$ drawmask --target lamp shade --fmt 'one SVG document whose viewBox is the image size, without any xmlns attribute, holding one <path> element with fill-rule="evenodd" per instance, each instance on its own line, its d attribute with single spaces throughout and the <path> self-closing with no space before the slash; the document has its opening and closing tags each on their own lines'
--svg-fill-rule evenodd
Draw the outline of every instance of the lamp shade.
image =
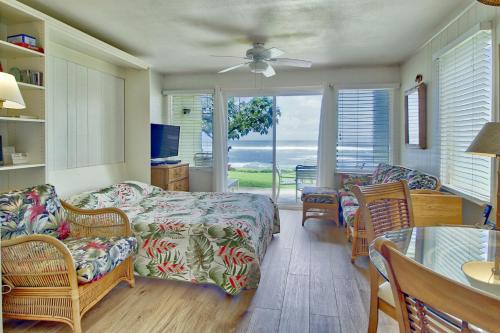
<svg viewBox="0 0 500 333">
<path fill-rule="evenodd" d="M 500 122 L 487 122 L 483 127 L 477 135 L 466 151 L 470 153 L 489 156 L 500 156 Z"/>
<path fill-rule="evenodd" d="M 500 6 L 500 0 L 477 0 L 480 2 L 487 5 L 494 6 Z"/>
<path fill-rule="evenodd" d="M 11 109 L 25 109 L 25 104 L 17 83 L 14 76 L 8 73 L 0 72 L 0 107 Z"/>
</svg>

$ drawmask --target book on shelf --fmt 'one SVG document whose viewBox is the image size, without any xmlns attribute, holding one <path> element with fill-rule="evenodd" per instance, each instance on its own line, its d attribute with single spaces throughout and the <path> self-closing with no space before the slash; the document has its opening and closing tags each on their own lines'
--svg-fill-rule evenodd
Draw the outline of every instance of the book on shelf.
<svg viewBox="0 0 500 333">
<path fill-rule="evenodd" d="M 34 85 L 43 86 L 43 72 L 35 71 L 31 70 L 27 69 L 29 70 L 21 70 L 20 74 L 20 82 Z"/>
</svg>

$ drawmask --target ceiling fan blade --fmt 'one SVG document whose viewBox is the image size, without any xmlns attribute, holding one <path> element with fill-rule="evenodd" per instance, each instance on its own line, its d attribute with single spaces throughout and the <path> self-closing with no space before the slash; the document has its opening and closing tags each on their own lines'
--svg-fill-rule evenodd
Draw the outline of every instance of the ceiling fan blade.
<svg viewBox="0 0 500 333">
<path fill-rule="evenodd" d="M 249 58 L 245 57 L 233 56 L 217 55 L 210 55 L 211 57 L 226 58 L 232 58 L 243 59 L 252 60 Z"/>
<path fill-rule="evenodd" d="M 284 54 L 285 54 L 285 52 L 277 48 L 273 47 L 266 50 L 269 54 L 269 58 L 276 58 Z"/>
<path fill-rule="evenodd" d="M 276 74 L 272 66 L 270 65 L 268 65 L 267 69 L 263 72 L 261 73 L 266 77 L 270 77 L 275 75 Z"/>
<path fill-rule="evenodd" d="M 273 58 L 273 59 L 268 60 L 281 65 L 296 67 L 309 68 L 313 65 L 311 61 L 302 60 L 298 59 L 280 58 Z"/>
<path fill-rule="evenodd" d="M 227 68 L 226 68 L 218 72 L 219 73 L 224 73 L 241 67 L 245 66 L 250 62 L 245 62 L 247 63 L 243 63 Z"/>
</svg>

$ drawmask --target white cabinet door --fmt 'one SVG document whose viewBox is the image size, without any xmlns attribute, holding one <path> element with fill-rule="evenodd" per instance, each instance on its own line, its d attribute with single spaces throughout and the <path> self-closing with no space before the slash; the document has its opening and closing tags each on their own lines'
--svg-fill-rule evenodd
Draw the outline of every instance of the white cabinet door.
<svg viewBox="0 0 500 333">
<path fill-rule="evenodd" d="M 117 124 L 116 135 L 117 141 L 115 142 L 115 146 L 114 150 L 115 154 L 115 163 L 120 163 L 125 161 L 124 153 L 125 151 L 125 134 L 124 130 L 125 126 L 125 102 L 124 98 L 125 90 L 125 84 L 124 79 L 119 78 L 115 78 L 115 100 L 116 104 L 115 115 L 115 123 Z"/>
<path fill-rule="evenodd" d="M 102 108 L 103 117 L 102 136 L 103 143 L 102 147 L 103 151 L 103 162 L 104 164 L 124 162 L 124 80 L 105 73 L 101 73 Z"/>
<path fill-rule="evenodd" d="M 76 121 L 77 159 L 77 167 L 85 167 L 89 165 L 89 146 L 88 123 L 88 72 L 86 67 L 80 65 L 76 65 L 76 84 L 77 88 L 76 97 Z"/>
<path fill-rule="evenodd" d="M 105 73 L 101 73 L 102 94 L 102 119 L 103 125 L 101 129 L 102 133 L 101 134 L 103 141 L 102 147 L 103 159 L 103 164 L 108 164 L 113 162 L 113 150 L 116 139 L 115 133 L 116 125 L 114 122 L 114 111 L 115 107 L 114 98 L 114 77 Z"/>
<path fill-rule="evenodd" d="M 124 80 L 109 74 L 105 73 L 55 57 L 49 57 L 50 85 L 49 113 L 51 122 L 49 138 L 49 158 L 52 170 L 58 170 L 124 162 Z"/>
<path fill-rule="evenodd" d="M 92 69 L 88 69 L 88 133 L 89 165 L 97 165 L 102 164 L 103 159 L 102 148 L 102 128 L 103 118 L 101 86 L 101 77 L 100 72 Z"/>
<path fill-rule="evenodd" d="M 53 108 L 52 130 L 53 140 L 53 170 L 60 170 L 68 168 L 68 111 L 68 65 L 67 61 L 58 58 L 54 58 L 53 67 L 53 100 L 52 98 Z"/>
<path fill-rule="evenodd" d="M 67 64 L 68 83 L 67 98 L 67 168 L 77 168 L 77 145 L 78 147 L 77 138 L 77 85 L 76 64 L 69 62 Z"/>
</svg>

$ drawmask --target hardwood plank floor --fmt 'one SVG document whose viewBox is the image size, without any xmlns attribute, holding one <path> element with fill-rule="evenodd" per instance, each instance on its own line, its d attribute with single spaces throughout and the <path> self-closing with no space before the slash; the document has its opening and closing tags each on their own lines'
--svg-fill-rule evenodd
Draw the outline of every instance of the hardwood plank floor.
<svg viewBox="0 0 500 333">
<path fill-rule="evenodd" d="M 369 287 L 367 265 L 367 258 L 359 258 L 354 266 L 350 262 L 350 244 L 346 241 L 343 228 L 335 227 L 333 222 L 310 220 L 302 228 L 300 211 L 283 211 L 281 215 L 282 232 L 273 239 L 262 265 L 262 275 L 259 289 L 246 291 L 235 297 L 230 297 L 214 286 L 199 286 L 179 282 L 140 278 L 136 278 L 136 287 L 131 289 L 123 282 L 85 315 L 82 324 L 84 332 L 92 333 L 137 332 L 160 333 L 166 332 L 193 333 L 202 332 L 275 333 L 279 332 L 320 333 L 325 332 L 340 333 L 365 333 L 367 328 Z M 4 332 L 21 333 L 28 332 L 71 333 L 69 326 L 57 323 L 4 320 Z M 381 313 L 379 332 L 397 332 L 397 323 Z"/>
</svg>

